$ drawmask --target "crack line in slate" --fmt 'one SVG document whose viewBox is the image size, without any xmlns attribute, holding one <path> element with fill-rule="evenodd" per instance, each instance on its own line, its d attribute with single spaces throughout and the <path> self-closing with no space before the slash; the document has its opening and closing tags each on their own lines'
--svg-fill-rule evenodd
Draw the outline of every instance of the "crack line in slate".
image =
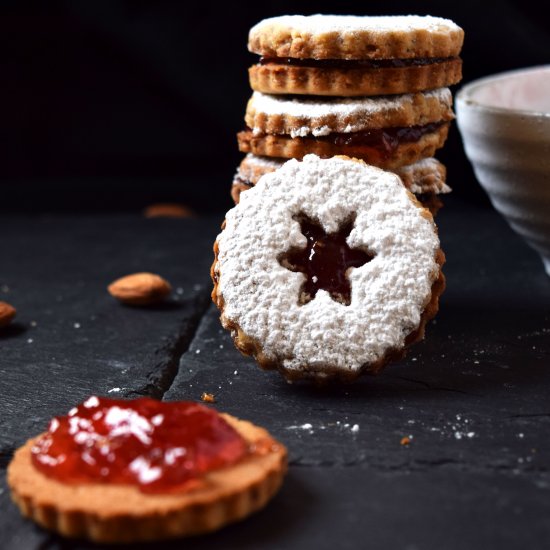
<svg viewBox="0 0 550 550">
<path fill-rule="evenodd" d="M 531 418 L 542 417 L 546 417 L 550 418 L 550 413 L 527 413 L 525 414 L 520 414 L 508 416 L 507 418 Z"/>
<path fill-rule="evenodd" d="M 341 414 L 348 416 L 358 416 L 363 415 L 365 411 L 358 411 L 342 409 L 333 408 L 325 407 L 317 408 L 319 407 L 313 407 L 313 408 L 308 409 L 312 411 L 324 413 Z"/>
<path fill-rule="evenodd" d="M 410 463 L 398 465 L 389 465 L 378 462 L 373 462 L 372 458 L 366 457 L 353 459 L 337 461 L 318 459 L 320 460 L 299 458 L 290 461 L 289 465 L 295 467 L 341 467 L 345 468 L 366 465 L 375 470 L 382 471 L 390 471 L 407 469 L 412 470 L 422 470 L 439 467 L 447 466 L 464 467 L 468 465 L 464 462 L 453 459 L 446 459 L 444 458 L 432 460 L 414 460 Z"/>
<path fill-rule="evenodd" d="M 149 380 L 143 387 L 135 391 L 129 392 L 128 396 L 136 395 L 141 396 L 147 396 L 162 400 L 167 391 L 169 390 L 179 371 L 179 365 L 181 357 L 187 352 L 205 315 L 209 308 L 211 302 L 210 297 L 210 293 L 198 296 L 193 300 L 198 310 L 178 327 L 179 335 L 175 343 L 173 343 L 167 351 L 170 355 L 169 360 L 160 364 L 152 371 L 148 375 Z"/>
<path fill-rule="evenodd" d="M 525 474 L 546 474 L 550 472 L 550 468 L 543 466 L 519 467 L 515 464 L 475 464 L 453 459 L 419 460 L 415 460 L 409 463 L 405 463 L 396 465 L 391 465 L 380 463 L 375 463 L 369 458 L 365 458 L 347 461 L 313 460 L 302 459 L 298 458 L 289 462 L 290 467 L 303 468 L 310 468 L 314 467 L 325 468 L 345 468 L 366 466 L 370 469 L 380 472 L 421 472 L 432 471 L 435 469 L 452 469 L 470 473 L 484 473 L 482 472 Z"/>
<path fill-rule="evenodd" d="M 462 394 L 465 395 L 476 395 L 464 391 L 452 388 L 433 386 L 426 382 L 421 380 L 418 380 L 402 376 L 392 375 L 387 375 L 386 373 L 385 378 L 391 378 L 398 379 L 418 384 L 424 386 L 426 390 L 440 391 L 444 391 Z"/>
</svg>

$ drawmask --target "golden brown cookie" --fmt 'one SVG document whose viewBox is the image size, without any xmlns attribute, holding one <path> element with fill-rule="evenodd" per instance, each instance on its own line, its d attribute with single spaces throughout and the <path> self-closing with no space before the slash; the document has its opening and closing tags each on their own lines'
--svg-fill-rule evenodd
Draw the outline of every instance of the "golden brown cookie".
<svg viewBox="0 0 550 550">
<path fill-rule="evenodd" d="M 236 207 L 229 211 L 214 248 L 215 258 L 211 271 L 214 287 L 212 298 L 220 310 L 222 325 L 231 331 L 236 347 L 245 354 L 253 355 L 262 368 L 279 370 L 288 380 L 306 379 L 321 382 L 331 379 L 352 380 L 363 373 L 376 373 L 390 361 L 404 356 L 408 346 L 423 338 L 426 323 L 436 314 L 445 283 L 441 268 L 444 258 L 431 214 L 418 203 L 396 175 L 347 157 L 324 159 L 309 154 L 301 162 L 291 160 L 275 171 L 264 175 L 255 187 L 245 193 Z"/>
<path fill-rule="evenodd" d="M 221 415 L 242 437 L 251 450 L 244 458 L 224 468 L 209 471 L 188 489 L 169 493 L 144 493 L 133 485 L 101 483 L 64 483 L 44 474 L 35 467 L 32 460 L 33 449 L 40 437 L 30 440 L 18 450 L 8 468 L 8 481 L 13 499 L 22 513 L 44 527 L 68 537 L 87 538 L 97 542 L 129 543 L 187 536 L 210 532 L 243 518 L 264 506 L 279 489 L 287 468 L 286 448 L 271 437 L 266 430 L 228 415 Z"/>
<path fill-rule="evenodd" d="M 449 124 L 454 117 L 452 109 L 452 95 L 447 87 L 427 92 L 372 98 L 301 98 L 297 99 L 280 96 L 270 96 L 255 92 L 248 103 L 245 119 L 248 128 L 238 134 L 239 147 L 241 151 L 263 156 L 290 158 L 302 158 L 305 154 L 312 153 L 325 158 L 341 154 L 358 158 L 379 167 L 393 169 L 431 156 L 446 140 Z"/>
<path fill-rule="evenodd" d="M 382 95 L 407 93 L 452 85 L 460 81 L 462 63 L 459 57 L 464 37 L 463 30 L 450 20 L 426 16 L 348 16 L 315 15 L 311 16 L 283 16 L 263 20 L 250 30 L 248 46 L 250 51 L 262 56 L 259 63 L 249 69 L 251 87 L 255 90 L 273 94 L 297 94 L 347 96 Z"/>
<path fill-rule="evenodd" d="M 378 64 L 365 62 L 341 61 L 335 66 L 319 61 L 304 60 L 309 66 L 301 64 L 302 60 L 296 61 L 289 58 L 263 58 L 261 62 L 249 68 L 249 81 L 253 90 L 271 94 L 295 94 L 350 97 L 355 96 L 372 96 L 408 93 L 448 86 L 458 83 L 462 78 L 462 61 L 458 58 L 447 58 L 435 60 L 425 65 L 407 65 L 400 67 L 385 67 Z"/>
<path fill-rule="evenodd" d="M 302 59 L 402 59 L 418 57 L 425 58 L 453 57 L 459 54 L 463 41 L 464 31 L 450 20 L 428 16 L 370 16 L 326 15 L 319 14 L 310 16 L 283 16 L 262 20 L 250 30 L 248 44 L 249 50 L 262 56 L 277 57 L 290 57 Z"/>
<path fill-rule="evenodd" d="M 450 121 L 454 119 L 452 94 L 447 87 L 431 91 L 406 94 L 397 96 L 361 98 L 297 98 L 267 95 L 255 91 L 248 102 L 245 115 L 245 124 L 256 134 L 288 135 L 290 137 L 323 137 L 332 134 L 346 134 L 383 128 L 402 128 Z"/>
</svg>

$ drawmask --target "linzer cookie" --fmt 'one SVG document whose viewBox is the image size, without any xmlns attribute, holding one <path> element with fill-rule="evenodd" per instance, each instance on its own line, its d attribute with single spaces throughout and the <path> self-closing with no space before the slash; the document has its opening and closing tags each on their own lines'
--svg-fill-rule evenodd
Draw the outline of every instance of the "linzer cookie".
<svg viewBox="0 0 550 550">
<path fill-rule="evenodd" d="M 445 287 L 441 268 L 444 258 L 432 217 L 416 200 L 396 175 L 345 157 L 323 159 L 309 154 L 302 161 L 290 160 L 276 171 L 263 175 L 257 185 L 242 195 L 239 204 L 227 213 L 224 228 L 214 245 L 215 259 L 211 271 L 214 284 L 212 296 L 220 310 L 222 325 L 230 330 L 237 348 L 246 354 L 254 356 L 262 368 L 279 370 L 288 380 L 305 379 L 321 381 L 333 378 L 350 381 L 365 372 L 376 373 L 390 360 L 403 357 L 407 347 L 423 337 L 426 323 L 437 313 L 439 297 Z"/>
<path fill-rule="evenodd" d="M 279 488 L 286 471 L 286 448 L 271 437 L 266 430 L 199 404 L 190 402 L 162 402 L 146 398 L 131 400 L 115 400 L 92 396 L 65 416 L 52 419 L 48 431 L 29 441 L 17 451 L 8 468 L 7 477 L 13 499 L 22 513 L 44 527 L 69 537 L 87 538 L 98 542 L 131 543 L 206 533 L 238 520 L 263 507 Z"/>
<path fill-rule="evenodd" d="M 445 183 L 446 177 L 446 169 L 444 165 L 434 158 L 427 158 L 410 165 L 398 168 L 394 171 L 401 179 L 406 188 L 413 193 L 422 205 L 430 210 L 434 216 L 442 205 L 438 195 L 449 193 L 452 189 Z M 236 205 L 239 201 L 241 193 L 249 189 L 256 184 L 263 175 L 274 171 L 283 165 L 286 159 L 282 159 L 266 157 L 260 157 L 249 153 L 243 159 L 236 172 L 231 189 L 231 195 Z"/>
<path fill-rule="evenodd" d="M 238 134 L 239 149 L 243 152 L 272 157 L 299 158 L 310 153 L 326 158 L 336 155 L 345 155 L 361 159 L 370 164 L 387 169 L 394 169 L 433 155 L 445 142 L 450 121 L 454 118 L 451 92 L 447 87 L 426 92 L 374 98 L 291 98 L 254 92 L 247 106 L 245 120 L 248 128 Z"/>
<path fill-rule="evenodd" d="M 319 15 L 308 16 L 280 16 L 261 21 L 249 31 L 248 50 L 261 56 L 260 61 L 249 69 L 250 84 L 254 90 L 272 94 L 296 94 L 346 96 L 363 96 L 407 93 L 449 86 L 460 81 L 462 64 L 459 56 L 463 42 L 464 31 L 451 20 L 428 16 L 375 16 Z"/>
</svg>

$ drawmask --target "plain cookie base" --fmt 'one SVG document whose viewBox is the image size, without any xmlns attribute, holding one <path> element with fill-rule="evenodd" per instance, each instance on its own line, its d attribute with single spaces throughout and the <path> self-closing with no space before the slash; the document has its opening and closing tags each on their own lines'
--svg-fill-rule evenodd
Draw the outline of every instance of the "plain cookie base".
<svg viewBox="0 0 550 550">
<path fill-rule="evenodd" d="M 253 357 L 261 368 L 267 370 L 277 370 L 290 382 L 306 380 L 322 385 L 332 382 L 340 382 L 349 383 L 354 381 L 360 376 L 366 374 L 378 374 L 388 363 L 400 360 L 405 357 L 409 346 L 420 341 L 424 338 L 426 324 L 435 317 L 439 309 L 439 299 L 446 287 L 445 278 L 441 268 L 445 262 L 445 255 L 441 249 L 437 250 L 434 257 L 439 268 L 431 287 L 431 294 L 422 312 L 418 327 L 410 332 L 405 339 L 404 347 L 399 349 L 389 349 L 379 361 L 363 365 L 358 370 L 345 372 L 330 365 L 325 365 L 314 370 L 305 365 L 295 369 L 287 369 L 281 363 L 271 360 L 264 355 L 261 343 L 251 338 L 241 329 L 239 325 L 224 315 L 224 300 L 218 288 L 218 282 L 220 277 L 218 257 L 219 250 L 217 240 L 214 244 L 214 261 L 211 268 L 211 276 L 214 286 L 211 295 L 213 301 L 220 311 L 220 319 L 223 327 L 229 330 L 237 349 L 244 355 Z M 427 216 L 432 217 L 411 195 L 412 199 L 418 207 L 425 211 Z"/>
<path fill-rule="evenodd" d="M 395 68 L 372 68 L 350 69 L 308 67 L 271 63 L 263 65 L 257 64 L 249 67 L 249 81 L 253 90 L 269 94 L 298 94 L 351 97 L 356 96 L 371 96 L 393 94 L 405 94 L 449 86 L 458 83 L 462 77 L 462 62 L 459 57 L 426 65 Z"/>
<path fill-rule="evenodd" d="M 285 447 L 271 438 L 267 431 L 250 423 L 224 414 L 224 418 L 251 444 L 257 443 L 270 450 L 263 454 L 256 453 L 227 468 L 211 472 L 204 476 L 200 487 L 183 493 L 165 494 L 143 494 L 135 486 L 100 484 L 65 484 L 45 476 L 32 465 L 31 449 L 36 437 L 17 450 L 8 468 L 8 481 L 14 501 L 22 513 L 44 527 L 68 537 L 87 538 L 97 542 L 114 543 L 126 543 L 159 540 L 207 533 L 244 518 L 265 506 L 280 487 L 287 469 L 287 453 Z"/>
<path fill-rule="evenodd" d="M 239 150 L 245 153 L 251 153 L 261 156 L 302 159 L 306 154 L 315 154 L 322 158 L 328 158 L 338 155 L 344 155 L 362 160 L 369 164 L 384 169 L 392 170 L 403 166 L 412 164 L 424 158 L 432 157 L 438 149 L 443 146 L 447 138 L 450 123 L 446 122 L 434 131 L 424 135 L 416 142 L 401 142 L 391 154 L 385 156 L 376 147 L 359 145 L 337 145 L 321 138 L 309 137 L 300 137 L 292 138 L 288 135 L 254 134 L 252 130 L 241 131 L 237 135 Z"/>
</svg>

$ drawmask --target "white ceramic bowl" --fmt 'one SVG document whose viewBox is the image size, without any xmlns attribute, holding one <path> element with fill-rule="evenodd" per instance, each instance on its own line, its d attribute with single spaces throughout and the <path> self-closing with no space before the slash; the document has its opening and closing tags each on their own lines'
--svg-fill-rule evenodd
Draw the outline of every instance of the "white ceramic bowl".
<svg viewBox="0 0 550 550">
<path fill-rule="evenodd" d="M 505 218 L 514 230 L 518 233 L 541 255 L 546 271 L 550 276 L 550 65 L 498 74 L 469 83 L 460 90 L 456 97 L 457 124 L 461 134 L 466 154 L 473 166 L 477 179 L 487 193 L 493 205 Z"/>
</svg>

